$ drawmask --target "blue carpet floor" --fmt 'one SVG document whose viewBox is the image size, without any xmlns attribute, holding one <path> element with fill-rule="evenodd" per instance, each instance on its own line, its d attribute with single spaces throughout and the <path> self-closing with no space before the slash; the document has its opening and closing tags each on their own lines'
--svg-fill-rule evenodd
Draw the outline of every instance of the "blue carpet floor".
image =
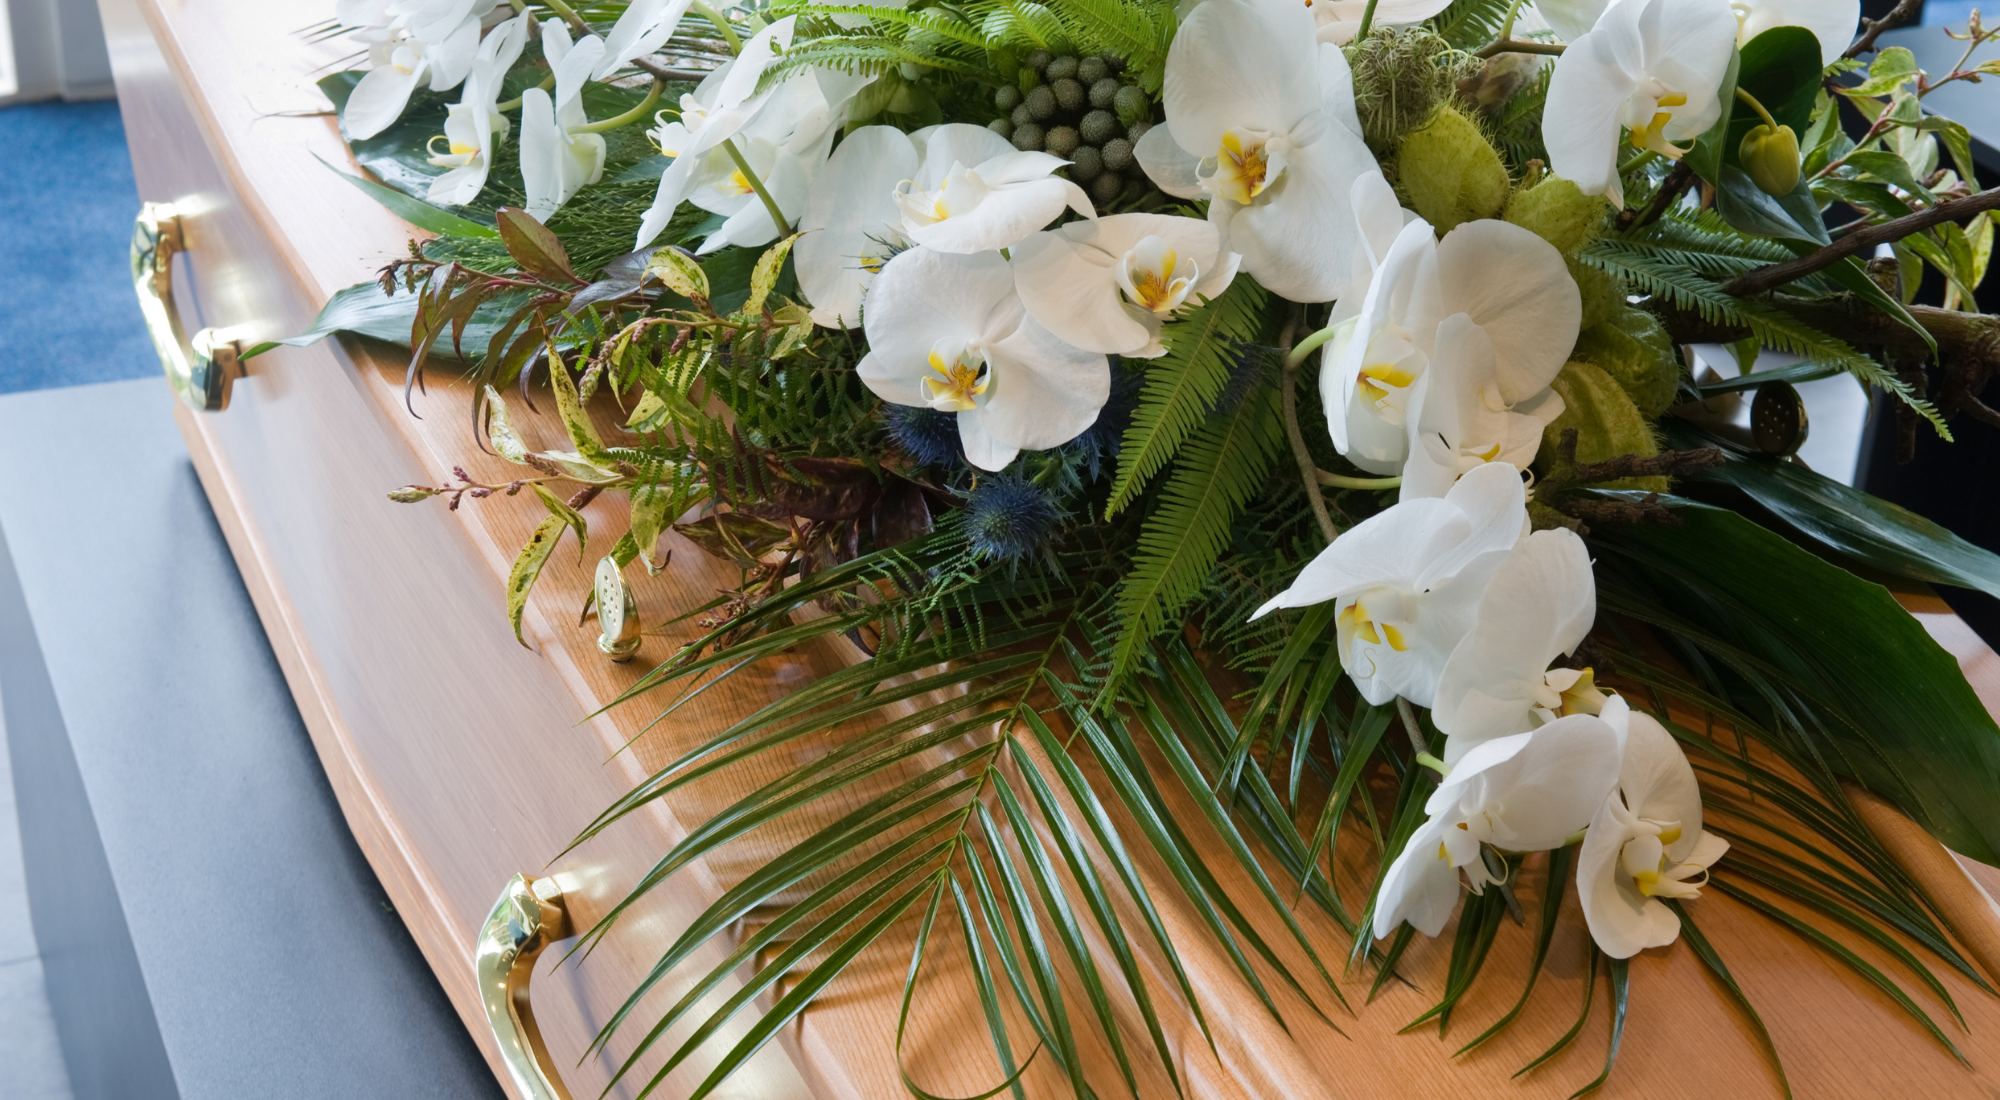
<svg viewBox="0 0 2000 1100">
<path fill-rule="evenodd" d="M 127 379 L 159 373 L 160 367 L 141 322 L 127 272 L 129 241 L 139 203 L 118 106 L 108 102 L 38 103 L 0 109 L 0 230 L 0 393 Z"/>
</svg>

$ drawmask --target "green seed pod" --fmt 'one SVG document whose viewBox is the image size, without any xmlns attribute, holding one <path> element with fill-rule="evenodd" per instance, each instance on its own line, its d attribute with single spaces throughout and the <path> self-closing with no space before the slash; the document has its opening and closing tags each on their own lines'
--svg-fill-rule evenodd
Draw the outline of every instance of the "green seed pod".
<svg viewBox="0 0 2000 1100">
<path fill-rule="evenodd" d="M 1064 55 L 1053 58 L 1049 61 L 1044 71 L 1046 78 L 1052 82 L 1060 79 L 1074 78 L 1080 65 L 1079 59 L 1070 55 Z"/>
<path fill-rule="evenodd" d="M 1397 159 L 1400 184 L 1413 209 L 1442 234 L 1466 221 L 1497 217 L 1508 199 L 1511 182 L 1499 154 L 1475 122 L 1453 107 L 1442 107 L 1421 127 L 1404 136 Z"/>
<path fill-rule="evenodd" d="M 1010 112 L 1021 103 L 1023 95 L 1019 88 L 1009 84 L 998 89 L 995 94 L 994 104 L 999 110 Z"/>
<path fill-rule="evenodd" d="M 1084 141 L 1093 144 L 1102 144 L 1118 136 L 1122 131 L 1115 116 L 1108 111 L 1102 110 L 1094 110 L 1084 116 L 1079 126 L 1079 131 Z"/>
<path fill-rule="evenodd" d="M 1055 114 L 1057 107 L 1057 96 L 1047 85 L 1036 87 L 1027 93 L 1024 99 L 1024 104 L 1028 109 L 1031 118 L 1036 121 L 1044 120 Z"/>
<path fill-rule="evenodd" d="M 1582 307 L 1580 328 L 1590 328 L 1610 321 L 1627 306 L 1625 290 L 1615 278 L 1597 268 L 1585 265 L 1571 258 L 1566 264 L 1579 289 Z"/>
<path fill-rule="evenodd" d="M 1119 119 L 1129 127 L 1151 119 L 1152 103 L 1143 91 L 1136 86 L 1127 85 L 1120 88 L 1114 95 L 1114 108 Z"/>
<path fill-rule="evenodd" d="M 1565 401 L 1565 411 L 1547 426 L 1535 466 L 1545 474 L 1555 459 L 1564 428 L 1578 429 L 1577 463 L 1599 462 L 1626 454 L 1650 456 L 1660 453 L 1651 422 L 1644 418 L 1624 389 L 1605 371 L 1589 363 L 1573 361 L 1565 365 L 1551 386 Z M 1612 481 L 1605 487 L 1664 492 L 1670 487 L 1665 477 L 1642 477 Z"/>
<path fill-rule="evenodd" d="M 1108 110 L 1115 106 L 1117 93 L 1122 86 L 1116 79 L 1106 76 L 1088 84 L 1090 105 L 1094 108 Z"/>
<path fill-rule="evenodd" d="M 1570 357 L 1600 367 L 1624 389 L 1642 414 L 1655 419 L 1675 400 L 1682 368 L 1672 341 L 1659 321 L 1648 311 L 1627 307 L 1618 310 L 1611 321 L 1583 330 Z"/>
<path fill-rule="evenodd" d="M 1103 57 L 1093 56 L 1080 59 L 1076 77 L 1079 81 L 1092 86 L 1109 75 L 1110 70 Z"/>
<path fill-rule="evenodd" d="M 1012 142 L 1019 151 L 1040 151 L 1043 145 L 1045 134 L 1043 127 L 1034 121 L 1015 126 L 1012 135 Z"/>
<path fill-rule="evenodd" d="M 1003 138 L 1011 138 L 1015 125 L 1008 119 L 997 119 L 989 122 L 987 128 Z"/>
<path fill-rule="evenodd" d="M 1106 172 L 1093 179 L 1089 186 L 1089 194 L 1096 202 L 1109 202 L 1117 198 L 1125 188 L 1125 179 L 1117 173 Z"/>
<path fill-rule="evenodd" d="M 1044 49 L 1035 49 L 1022 56 L 1020 60 L 1022 65 L 1031 70 L 1040 71 L 1045 69 L 1051 62 L 1052 58 L 1050 52 Z"/>
<path fill-rule="evenodd" d="M 1014 125 L 1019 126 L 1033 123 L 1035 119 L 1031 109 L 1026 103 L 1019 103 L 1012 110 L 1010 119 Z"/>
<path fill-rule="evenodd" d="M 1574 257 L 1604 229 L 1610 205 L 1603 197 L 1583 194 L 1574 183 L 1550 174 L 1533 186 L 1516 190 L 1508 201 L 1504 216 L 1506 221 L 1530 230 L 1554 246 L 1567 257 Z"/>
<path fill-rule="evenodd" d="M 1131 142 L 1123 137 L 1110 140 L 1102 145 L 1102 157 L 1104 167 L 1109 170 L 1121 172 L 1131 167 L 1136 163 Z"/>
<path fill-rule="evenodd" d="M 1066 126 L 1057 126 L 1048 130 L 1044 139 L 1043 150 L 1056 156 L 1067 158 L 1081 145 L 1079 134 L 1074 128 Z"/>
<path fill-rule="evenodd" d="M 1103 172 L 1103 162 L 1100 150 L 1090 145 L 1083 145 L 1075 149 L 1069 156 L 1072 162 L 1068 170 L 1070 178 L 1081 183 L 1086 183 L 1098 177 Z"/>
<path fill-rule="evenodd" d="M 1797 188 L 1801 173 L 1800 149 L 1796 134 L 1789 126 L 1780 126 L 1774 131 L 1768 124 L 1759 124 L 1746 133 L 1739 147 L 1739 158 L 1749 176 L 1759 189 L 1772 196 L 1787 195 Z"/>
<path fill-rule="evenodd" d="M 1074 112 L 1083 110 L 1088 105 L 1088 93 L 1086 88 L 1079 82 L 1071 78 L 1064 78 L 1051 81 L 1051 87 L 1061 111 Z"/>
<path fill-rule="evenodd" d="M 1154 123 L 1142 120 L 1127 127 L 1126 137 L 1135 145 L 1139 142 L 1148 131 L 1153 127 Z"/>
</svg>

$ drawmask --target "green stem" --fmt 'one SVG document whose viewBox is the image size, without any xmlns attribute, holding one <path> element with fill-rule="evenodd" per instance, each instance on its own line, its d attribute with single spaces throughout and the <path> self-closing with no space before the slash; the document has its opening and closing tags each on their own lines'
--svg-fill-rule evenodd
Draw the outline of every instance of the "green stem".
<svg viewBox="0 0 2000 1100">
<path fill-rule="evenodd" d="M 1301 364 L 1308 355 L 1338 334 L 1342 323 L 1335 323 L 1316 331 L 1306 337 L 1293 347 L 1286 357 L 1285 364 L 1286 368 L 1294 368 Z"/>
<path fill-rule="evenodd" d="M 561 17 L 574 28 L 587 31 L 587 25 L 571 6 L 563 0 L 541 0 L 547 7 Z"/>
<path fill-rule="evenodd" d="M 522 99 L 518 98 L 496 104 L 495 109 L 496 113 L 508 113 L 521 107 Z M 545 91 L 552 90 L 555 84 L 555 77 L 553 72 L 536 86 Z"/>
<path fill-rule="evenodd" d="M 1735 90 L 1736 98 L 1750 106 L 1763 120 L 1766 125 L 1774 132 L 1779 128 L 1779 124 L 1762 104 L 1749 92 L 1739 86 Z"/>
<path fill-rule="evenodd" d="M 570 133 L 600 133 L 620 128 L 647 117 L 661 96 L 664 86 L 663 80 L 655 79 L 645 97 L 633 108 L 619 115 L 573 129 Z"/>
<path fill-rule="evenodd" d="M 1315 470 L 1315 478 L 1319 484 L 1335 488 L 1354 489 L 1391 489 L 1400 487 L 1402 480 L 1401 476 L 1369 478 L 1355 477 L 1336 474 L 1321 470 Z"/>
<path fill-rule="evenodd" d="M 1368 0 L 1354 38 L 1353 42 L 1357 44 L 1364 40 L 1371 31 L 1378 0 Z"/>
<path fill-rule="evenodd" d="M 721 145 L 764 205 L 778 230 L 778 236 L 782 238 L 790 235 L 791 229 L 778 204 L 763 182 L 755 173 L 733 139 L 725 139 Z"/>
<path fill-rule="evenodd" d="M 1513 30 L 1519 10 L 1524 0 L 1512 0 L 1506 17 L 1497 36 L 1498 41 L 1506 41 L 1512 38 Z"/>
<path fill-rule="evenodd" d="M 1426 751 L 1418 753 L 1415 757 L 1415 762 L 1421 766 L 1428 767 L 1438 772 L 1440 776 L 1448 775 L 1449 770 L 1443 761 Z"/>
<path fill-rule="evenodd" d="M 1627 161 L 1619 165 L 1617 171 L 1620 176 L 1624 176 L 1639 167 L 1658 157 L 1658 153 L 1651 150 L 1646 150 L 1639 153 Z"/>
<path fill-rule="evenodd" d="M 1398 696 L 1394 702 L 1406 733 L 1417 756 L 1428 755 L 1428 745 L 1411 703 L 1405 698 Z"/>
<path fill-rule="evenodd" d="M 1301 474 L 1309 505 L 1326 540 L 1330 545 L 1338 536 L 1339 530 L 1333 521 L 1313 476 L 1316 468 L 1300 427 L 1297 411 L 1297 397 L 1298 363 L 1288 354 L 1281 373 L 1281 396 L 1284 425 L 1289 445 Z M 1294 323 L 1289 321 L 1281 341 L 1289 339 Z"/>
<path fill-rule="evenodd" d="M 695 0 L 691 7 L 711 22 L 720 32 L 733 54 L 741 54 L 742 43 L 735 29 L 723 15 L 706 0 Z"/>
</svg>

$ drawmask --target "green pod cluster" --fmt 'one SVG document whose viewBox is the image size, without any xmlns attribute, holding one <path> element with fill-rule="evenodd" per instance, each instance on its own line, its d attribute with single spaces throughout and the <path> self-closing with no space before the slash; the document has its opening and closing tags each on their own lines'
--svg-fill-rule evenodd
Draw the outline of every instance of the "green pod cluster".
<svg viewBox="0 0 2000 1100">
<path fill-rule="evenodd" d="M 1613 378 L 1626 392 L 1640 412 L 1649 419 L 1657 419 L 1674 400 L 1681 378 L 1681 365 L 1671 338 L 1657 319 L 1647 311 L 1627 306 L 1619 309 L 1611 319 L 1582 331 L 1570 358 L 1595 365 Z"/>
<path fill-rule="evenodd" d="M 1412 208 L 1442 234 L 1467 221 L 1498 217 L 1508 200 L 1512 182 L 1498 152 L 1476 122 L 1452 106 L 1439 107 L 1425 123 L 1405 136 L 1397 149 L 1398 186 Z"/>
</svg>

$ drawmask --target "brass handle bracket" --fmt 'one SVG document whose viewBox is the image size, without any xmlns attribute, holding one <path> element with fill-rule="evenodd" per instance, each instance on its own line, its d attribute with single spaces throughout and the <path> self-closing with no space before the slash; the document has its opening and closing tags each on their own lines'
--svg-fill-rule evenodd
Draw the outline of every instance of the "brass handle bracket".
<svg viewBox="0 0 2000 1100">
<path fill-rule="evenodd" d="M 189 338 L 184 335 L 172 291 L 172 256 L 186 247 L 181 213 L 170 203 L 144 203 L 135 221 L 130 250 L 131 275 L 143 316 L 171 388 L 184 403 L 199 411 L 220 411 L 228 406 L 231 381 L 242 374 L 239 345 L 211 327 L 202 329 Z"/>
<path fill-rule="evenodd" d="M 475 956 L 475 971 L 486 1015 L 514 1088 L 524 1100 L 572 1100 L 549 1057 L 530 1005 L 530 984 L 536 959 L 547 945 L 572 934 L 561 889 L 552 878 L 533 879 L 518 873 L 508 882 L 482 927 Z"/>
</svg>

